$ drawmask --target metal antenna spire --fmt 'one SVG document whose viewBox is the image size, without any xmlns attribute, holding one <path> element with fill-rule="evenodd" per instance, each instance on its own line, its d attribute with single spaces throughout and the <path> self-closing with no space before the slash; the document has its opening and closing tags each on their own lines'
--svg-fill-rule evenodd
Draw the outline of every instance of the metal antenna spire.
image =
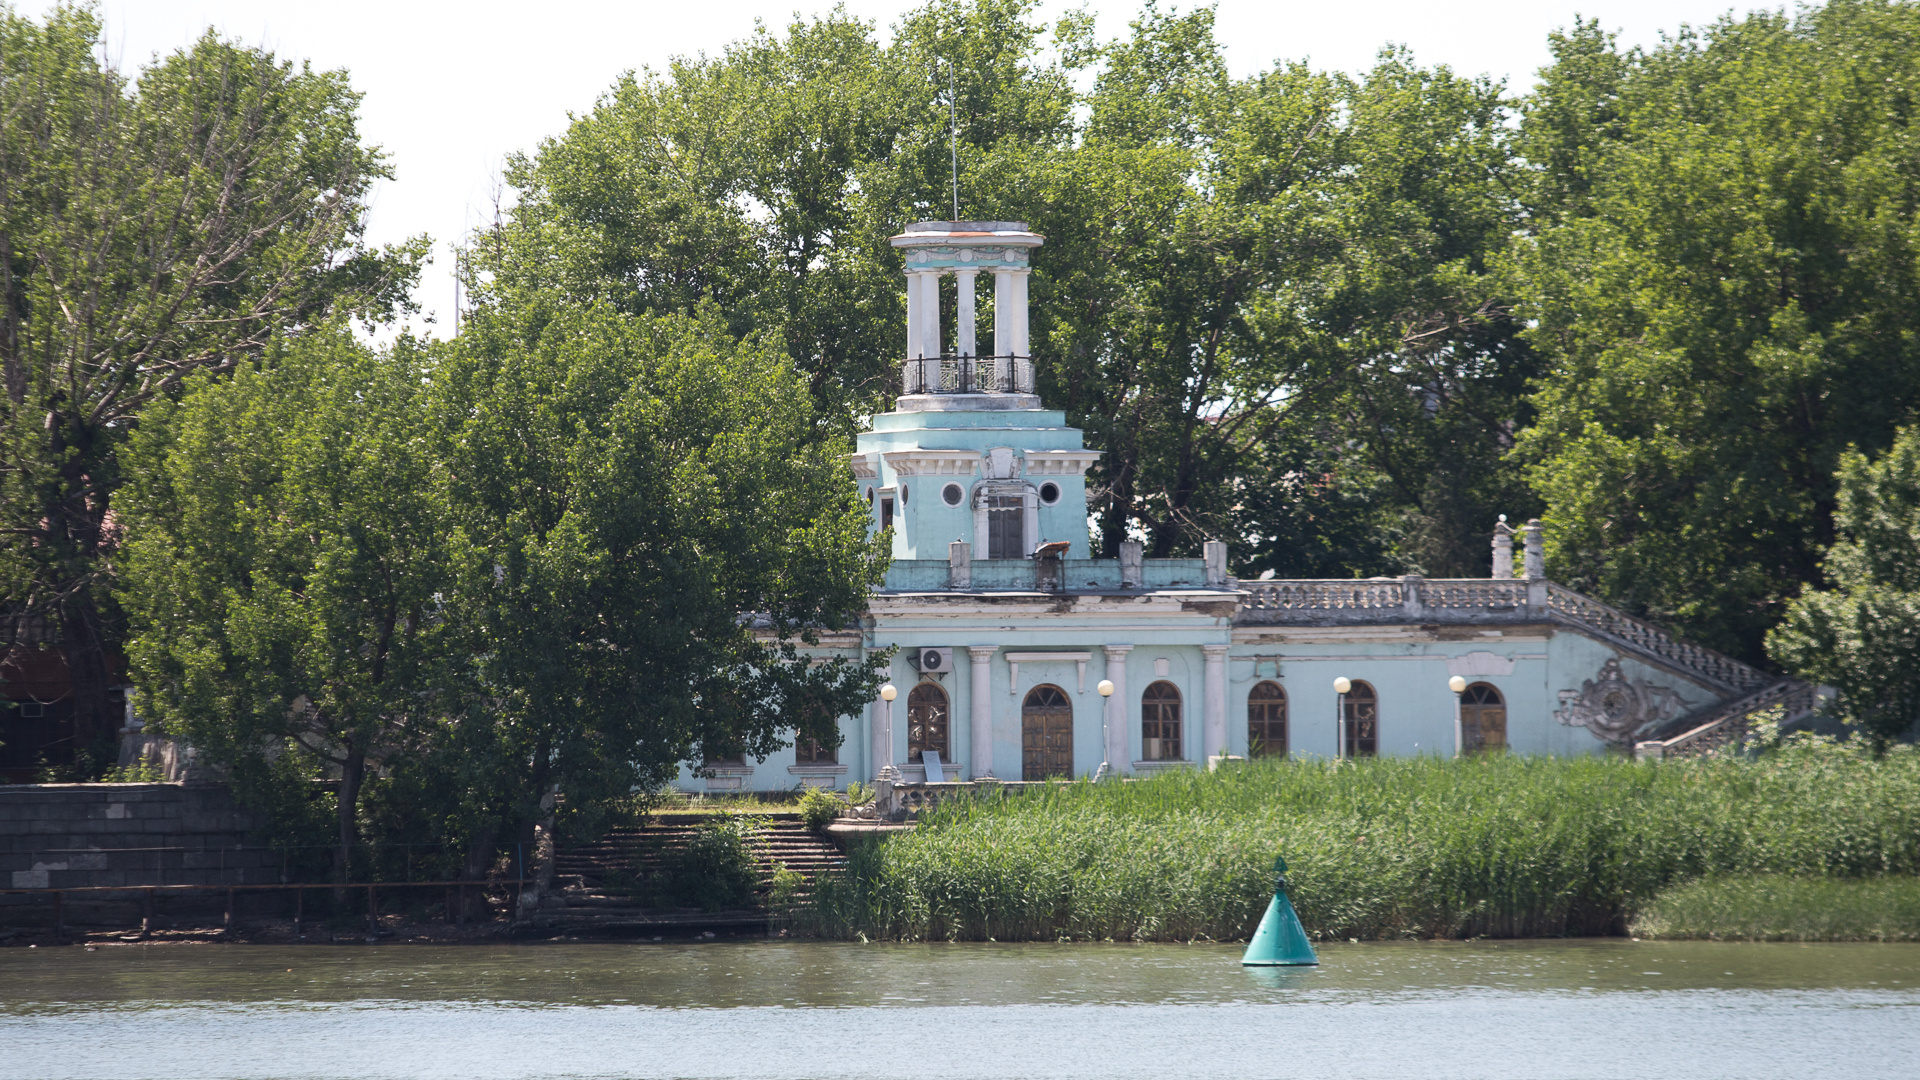
<svg viewBox="0 0 1920 1080">
<path fill-rule="evenodd" d="M 952 169 L 953 220 L 960 220 L 958 192 L 957 129 L 957 96 L 953 61 L 949 60 L 949 71 L 950 85 L 949 92 Z"/>
</svg>

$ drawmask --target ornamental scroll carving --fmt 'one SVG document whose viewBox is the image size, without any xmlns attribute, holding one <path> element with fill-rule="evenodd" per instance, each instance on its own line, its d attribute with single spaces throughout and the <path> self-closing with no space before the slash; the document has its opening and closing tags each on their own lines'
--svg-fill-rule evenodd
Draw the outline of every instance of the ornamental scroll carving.
<svg viewBox="0 0 1920 1080">
<path fill-rule="evenodd" d="M 1682 703 L 1673 690 L 1641 680 L 1637 685 L 1626 677 L 1616 657 L 1605 662 L 1595 679 L 1585 680 L 1580 691 L 1562 690 L 1557 693 L 1562 706 L 1552 714 L 1562 725 L 1584 727 L 1597 738 L 1614 743 L 1626 743 L 1642 726 L 1667 720 L 1679 715 Z"/>
</svg>

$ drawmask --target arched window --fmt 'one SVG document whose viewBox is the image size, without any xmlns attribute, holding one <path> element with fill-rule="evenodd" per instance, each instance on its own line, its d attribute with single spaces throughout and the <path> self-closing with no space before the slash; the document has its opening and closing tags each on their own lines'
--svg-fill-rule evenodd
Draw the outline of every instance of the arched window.
<svg viewBox="0 0 1920 1080">
<path fill-rule="evenodd" d="M 1176 761 L 1182 759 L 1182 698 L 1177 688 L 1169 681 L 1157 681 L 1147 687 L 1142 698 L 1142 735 L 1143 759 L 1149 761 Z"/>
<path fill-rule="evenodd" d="M 1036 780 L 1072 776 L 1072 709 L 1070 700 L 1062 690 L 1052 684 L 1034 687 L 1025 697 L 1022 710 L 1022 780 Z"/>
<path fill-rule="evenodd" d="M 1254 686 L 1250 692 L 1248 702 L 1248 740 L 1249 756 L 1256 757 L 1272 756 L 1283 757 L 1288 753 L 1287 728 L 1287 701 L 1285 691 L 1276 681 L 1262 681 Z"/>
<path fill-rule="evenodd" d="M 1366 682 L 1354 681 L 1349 692 L 1345 696 L 1345 712 L 1343 718 L 1344 754 L 1348 757 L 1372 757 L 1378 753 L 1378 702 L 1374 689 Z"/>
<path fill-rule="evenodd" d="M 1469 686 L 1461 696 L 1462 749 L 1466 753 L 1500 751 L 1506 748 L 1506 710 L 1503 698 L 1497 688 L 1484 681 Z"/>
<path fill-rule="evenodd" d="M 907 710 L 908 763 L 922 764 L 922 751 L 931 749 L 939 754 L 943 762 L 951 760 L 948 738 L 949 734 L 949 711 L 947 694 L 935 683 L 921 682 L 909 693 Z"/>
</svg>

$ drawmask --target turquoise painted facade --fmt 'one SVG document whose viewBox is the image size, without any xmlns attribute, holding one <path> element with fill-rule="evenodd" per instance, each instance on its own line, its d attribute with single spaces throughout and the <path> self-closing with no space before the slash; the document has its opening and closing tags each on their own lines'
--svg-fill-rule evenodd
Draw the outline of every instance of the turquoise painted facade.
<svg viewBox="0 0 1920 1080">
<path fill-rule="evenodd" d="M 1100 455 L 1034 395 L 1025 324 L 1025 254 L 1042 241 L 1018 222 L 928 222 L 901 234 L 909 281 L 908 350 L 897 408 L 870 418 L 849 465 L 879 529 L 891 528 L 894 563 L 860 627 L 822 638 L 821 651 L 854 657 L 896 647 L 889 679 L 898 696 L 841 721 L 844 741 L 830 760 L 800 760 L 791 749 L 768 760 L 684 770 L 679 785 L 689 791 L 779 790 L 888 777 L 905 784 L 926 780 L 923 749 L 936 749 L 951 779 L 1149 774 L 1255 752 L 1256 732 L 1268 737 L 1264 748 L 1297 756 L 1453 754 L 1483 750 L 1568 756 L 1664 745 L 1657 740 L 1781 691 L 1778 680 L 1545 581 L 1537 528 L 1494 527 L 1490 578 L 1461 580 L 1239 581 L 1229 576 L 1226 545 L 1209 543 L 1205 559 L 1146 560 L 1129 544 L 1118 559 L 1089 558 L 1086 473 Z M 992 349 L 976 346 L 971 296 L 980 274 L 992 275 L 996 317 Z M 959 341 L 939 342 L 938 276 L 962 278 Z M 1515 540 L 1524 555 L 1519 574 L 1512 569 Z"/>
</svg>

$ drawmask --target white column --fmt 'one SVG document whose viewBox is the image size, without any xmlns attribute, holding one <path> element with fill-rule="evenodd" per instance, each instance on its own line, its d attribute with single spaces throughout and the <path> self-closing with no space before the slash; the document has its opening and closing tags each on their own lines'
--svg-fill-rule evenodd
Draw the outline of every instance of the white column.
<svg viewBox="0 0 1920 1080">
<path fill-rule="evenodd" d="M 955 272 L 957 287 L 957 355 L 968 357 L 976 355 L 976 343 L 977 321 L 975 287 L 976 269 L 960 269 Z"/>
<path fill-rule="evenodd" d="M 971 743 L 971 776 L 976 779 L 993 776 L 992 767 L 993 744 L 991 694 L 991 661 L 997 650 L 997 646 L 987 645 L 967 646 L 970 666 L 969 700 Z"/>
<path fill-rule="evenodd" d="M 1131 759 L 1128 750 L 1130 744 L 1128 696 L 1126 680 L 1126 656 L 1135 647 L 1130 644 L 1109 644 L 1104 647 L 1107 664 L 1106 679 L 1114 684 L 1114 692 L 1107 701 L 1106 737 L 1108 741 L 1106 757 L 1116 775 L 1123 775 L 1129 772 Z"/>
<path fill-rule="evenodd" d="M 1023 393 L 1033 393 L 1035 389 L 1033 366 L 1030 359 L 1028 285 L 1029 271 L 1022 270 L 1012 274 L 1012 308 L 1010 312 L 1011 334 L 1010 352 L 1017 358 L 1008 362 L 1011 375 L 1011 384 L 1008 389 Z"/>
<path fill-rule="evenodd" d="M 924 275 L 922 271 L 909 269 L 907 273 L 907 359 L 916 359 L 923 355 L 922 351 L 924 336 L 921 326 L 924 317 L 922 309 L 923 297 L 921 282 Z"/>
<path fill-rule="evenodd" d="M 940 298 L 939 291 L 940 272 L 928 271 L 921 274 L 923 295 L 922 300 L 921 347 L 923 356 L 931 358 L 941 356 Z"/>
<path fill-rule="evenodd" d="M 1009 356 L 1013 350 L 1013 310 L 1015 306 L 1013 280 L 1016 275 L 1015 271 L 997 268 L 994 272 L 995 292 L 994 355 L 998 357 Z"/>
<path fill-rule="evenodd" d="M 1202 645 L 1205 658 L 1203 714 L 1203 747 L 1208 758 L 1227 754 L 1227 683 L 1226 672 L 1229 645 Z"/>
</svg>

